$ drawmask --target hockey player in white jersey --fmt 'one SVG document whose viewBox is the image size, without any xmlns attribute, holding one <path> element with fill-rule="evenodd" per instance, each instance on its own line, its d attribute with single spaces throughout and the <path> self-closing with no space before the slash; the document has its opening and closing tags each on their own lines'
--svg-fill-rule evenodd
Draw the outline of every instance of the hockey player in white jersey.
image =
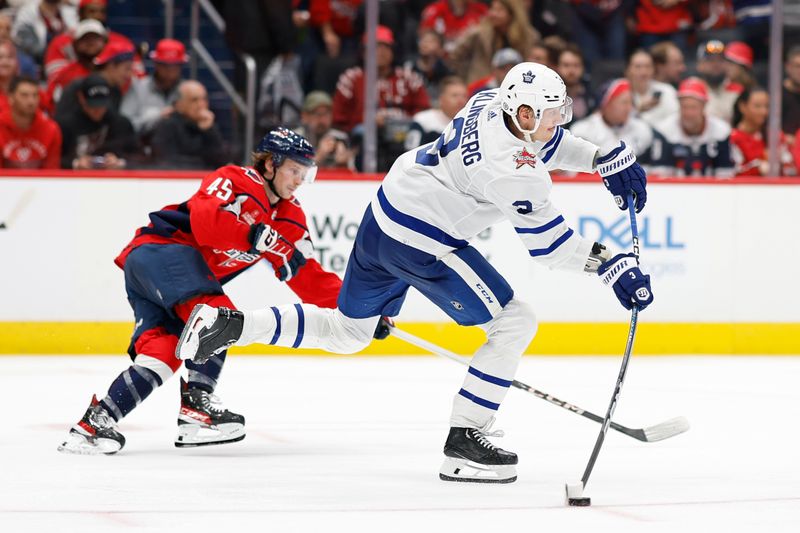
<svg viewBox="0 0 800 533">
<path fill-rule="evenodd" d="M 571 103 L 562 79 L 549 68 L 533 63 L 520 63 L 508 73 L 499 89 L 480 92 L 458 113 L 436 142 L 406 153 L 396 160 L 364 215 L 357 234 L 335 311 L 305 304 L 285 305 L 247 312 L 197 305 L 181 336 L 176 353 L 179 358 L 200 361 L 229 346 L 259 343 L 298 348 L 321 348 L 334 353 L 354 353 L 369 345 L 381 316 L 397 316 L 409 287 L 413 286 L 461 325 L 482 327 L 488 340 L 474 355 L 462 386 L 454 396 L 441 480 L 508 483 L 516 480 L 517 455 L 494 446 L 487 437 L 501 435 L 489 429 L 515 375 L 521 356 L 535 334 L 538 325 L 532 308 L 515 297 L 507 282 L 468 241 L 503 218 L 510 220 L 533 260 L 553 268 L 598 274 L 627 310 L 635 304 L 644 310 L 652 301 L 649 277 L 642 274 L 632 254 L 616 254 L 574 232 L 550 200 L 551 168 L 600 173 L 621 209 L 627 209 L 626 193 L 634 192 L 638 211 L 646 202 L 645 175 L 631 150 L 622 143 L 607 152 L 559 127 L 571 119 Z"/>
</svg>

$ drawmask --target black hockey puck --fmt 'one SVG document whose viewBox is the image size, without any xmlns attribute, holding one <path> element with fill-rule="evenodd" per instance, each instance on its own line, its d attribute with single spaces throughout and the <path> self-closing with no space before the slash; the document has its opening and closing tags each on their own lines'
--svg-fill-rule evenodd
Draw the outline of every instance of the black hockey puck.
<svg viewBox="0 0 800 533">
<path fill-rule="evenodd" d="M 568 502 L 569 506 L 591 506 L 591 499 L 588 497 L 579 497 L 577 498 L 568 498 Z"/>
</svg>

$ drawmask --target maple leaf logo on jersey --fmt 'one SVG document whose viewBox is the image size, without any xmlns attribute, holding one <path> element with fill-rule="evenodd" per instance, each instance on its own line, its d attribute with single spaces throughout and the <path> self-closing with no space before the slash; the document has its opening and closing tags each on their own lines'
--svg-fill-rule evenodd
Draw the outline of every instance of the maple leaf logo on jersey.
<svg viewBox="0 0 800 533">
<path fill-rule="evenodd" d="M 535 77 L 535 76 L 530 70 L 527 72 L 522 74 L 522 78 L 524 83 L 528 84 L 532 83 Z"/>
<path fill-rule="evenodd" d="M 523 148 L 521 151 L 514 154 L 514 161 L 516 164 L 516 169 L 519 169 L 525 165 L 529 165 L 531 168 L 535 168 L 536 160 L 535 156 L 527 151 L 527 148 Z"/>
</svg>

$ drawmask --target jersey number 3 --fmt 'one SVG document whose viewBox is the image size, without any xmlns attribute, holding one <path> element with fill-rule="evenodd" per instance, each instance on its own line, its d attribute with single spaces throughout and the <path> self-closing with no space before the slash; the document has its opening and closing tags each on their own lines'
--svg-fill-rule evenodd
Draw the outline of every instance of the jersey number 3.
<svg viewBox="0 0 800 533">
<path fill-rule="evenodd" d="M 445 157 L 452 151 L 458 147 L 460 143 L 464 121 L 460 116 L 452 121 L 453 128 L 452 129 L 453 134 L 452 138 L 449 142 L 445 142 L 445 138 L 448 131 L 442 133 L 435 143 L 429 143 L 417 151 L 415 162 L 424 166 L 435 166 L 439 164 L 440 157 Z"/>
<path fill-rule="evenodd" d="M 223 201 L 227 201 L 232 195 L 232 184 L 230 180 L 222 177 L 218 177 L 209 185 L 206 191 L 209 195 L 216 195 L 216 197 Z"/>
</svg>

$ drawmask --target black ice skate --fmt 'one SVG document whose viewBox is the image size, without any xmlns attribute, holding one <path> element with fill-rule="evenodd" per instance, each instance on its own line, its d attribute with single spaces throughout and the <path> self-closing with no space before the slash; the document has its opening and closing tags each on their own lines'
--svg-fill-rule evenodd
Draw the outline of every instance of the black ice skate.
<svg viewBox="0 0 800 533">
<path fill-rule="evenodd" d="M 176 350 L 176 356 L 183 360 L 190 359 L 199 364 L 205 363 L 209 358 L 231 346 L 240 338 L 243 327 L 243 313 L 223 307 L 215 308 L 201 303 L 194 308 L 180 337 Z"/>
<path fill-rule="evenodd" d="M 221 408 L 221 402 L 218 397 L 200 389 L 190 389 L 185 381 L 181 377 L 181 404 L 178 420 L 178 431 L 175 441 L 175 447 L 191 447 L 229 443 L 240 441 L 245 437 L 245 417 Z"/>
<path fill-rule="evenodd" d="M 66 440 L 58 448 L 59 452 L 90 455 L 109 454 L 114 454 L 123 448 L 125 444 L 125 437 L 116 430 L 116 423 L 112 417 L 98 401 L 94 394 L 90 405 L 83 417 L 76 425 L 72 427 Z"/>
<path fill-rule="evenodd" d="M 503 436 L 501 431 L 488 434 L 488 423 L 485 430 L 473 428 L 451 427 L 444 449 L 446 458 L 440 470 L 440 479 L 447 481 L 495 483 L 511 483 L 517 479 L 515 466 L 518 461 L 517 455 L 494 446 L 486 436 Z"/>
</svg>

